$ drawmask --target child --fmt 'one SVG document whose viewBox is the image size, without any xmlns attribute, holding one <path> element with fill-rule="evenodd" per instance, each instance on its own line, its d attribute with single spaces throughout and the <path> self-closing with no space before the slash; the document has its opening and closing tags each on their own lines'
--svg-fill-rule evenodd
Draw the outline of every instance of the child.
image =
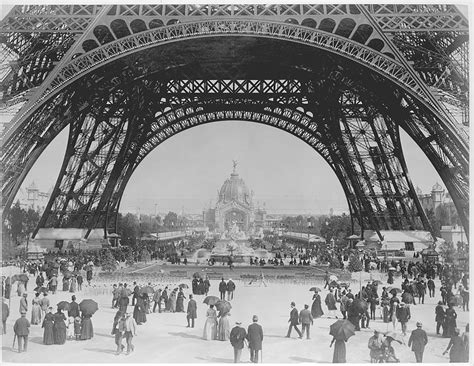
<svg viewBox="0 0 474 366">
<path fill-rule="evenodd" d="M 70 317 L 68 318 L 67 331 L 67 339 L 72 339 L 74 336 L 75 331 L 74 328 L 74 317 Z"/>
<path fill-rule="evenodd" d="M 78 339 L 79 341 L 81 334 L 81 319 L 78 315 L 75 319 L 74 317 L 74 333 L 77 341 Z"/>
</svg>

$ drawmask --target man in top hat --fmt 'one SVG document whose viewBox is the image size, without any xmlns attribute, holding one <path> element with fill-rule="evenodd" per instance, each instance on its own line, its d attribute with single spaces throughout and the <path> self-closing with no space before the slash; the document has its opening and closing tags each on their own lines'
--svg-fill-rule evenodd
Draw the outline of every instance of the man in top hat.
<svg viewBox="0 0 474 366">
<path fill-rule="evenodd" d="M 26 317 L 26 311 L 21 311 L 21 317 L 17 319 L 15 323 L 13 328 L 15 335 L 18 339 L 18 352 L 21 353 L 23 349 L 24 353 L 25 352 L 27 351 L 28 339 L 30 324 Z"/>
<path fill-rule="evenodd" d="M 416 322 L 417 329 L 413 330 L 410 336 L 408 343 L 408 347 L 412 346 L 412 350 L 415 354 L 416 362 L 418 363 L 422 363 L 425 346 L 428 342 L 427 334 L 422 328 L 422 322 Z"/>
<path fill-rule="evenodd" d="M 230 338 L 230 342 L 234 349 L 234 363 L 239 363 L 241 358 L 242 350 L 244 347 L 244 342 L 247 336 L 247 334 L 246 330 L 240 325 L 243 324 L 239 321 L 235 321 L 236 326 L 231 330 L 229 340 Z"/>
<path fill-rule="evenodd" d="M 76 298 L 76 296 L 74 295 L 72 295 L 71 300 L 72 300 L 69 304 L 68 317 L 72 317 L 75 318 L 79 316 L 80 316 L 79 307 L 79 305 L 75 302 Z"/>
<path fill-rule="evenodd" d="M 443 333 L 444 331 L 445 311 L 443 306 L 443 302 L 439 300 L 438 304 L 435 309 L 436 332 L 437 335 L 440 335 L 440 330 L 442 326 L 443 328 Z"/>
<path fill-rule="evenodd" d="M 230 277 L 228 283 L 227 281 L 226 290 L 227 288 L 228 301 L 234 300 L 233 299 L 233 294 L 235 290 L 235 284 Z"/>
<path fill-rule="evenodd" d="M 197 304 L 195 300 L 193 299 L 193 295 L 190 294 L 189 297 L 188 305 L 187 310 L 187 326 L 189 329 L 190 325 L 190 319 L 191 321 L 191 327 L 194 328 L 195 320 L 193 319 L 197 318 Z"/>
<path fill-rule="evenodd" d="M 225 294 L 227 290 L 227 285 L 224 279 L 225 278 L 222 278 L 220 283 L 219 284 L 220 299 L 223 300 L 225 300 Z"/>
<path fill-rule="evenodd" d="M 259 318 L 255 314 L 252 319 L 253 323 L 248 327 L 247 334 L 247 339 L 249 343 L 250 355 L 250 361 L 254 363 L 258 363 L 258 353 L 262 350 L 263 334 L 263 330 L 261 326 L 257 323 Z"/>
<path fill-rule="evenodd" d="M 302 338 L 302 334 L 298 327 L 296 326 L 299 324 L 299 320 L 298 311 L 295 307 L 295 302 L 291 302 L 290 307 L 291 305 L 290 317 L 288 321 L 290 323 L 286 337 L 290 338 L 292 328 L 294 327 L 300 339 Z"/>
</svg>

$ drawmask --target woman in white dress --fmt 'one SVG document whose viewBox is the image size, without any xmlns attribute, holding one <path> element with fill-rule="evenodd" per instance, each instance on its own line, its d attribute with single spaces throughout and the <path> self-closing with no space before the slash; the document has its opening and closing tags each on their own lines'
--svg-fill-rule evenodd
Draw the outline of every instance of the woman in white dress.
<svg viewBox="0 0 474 366">
<path fill-rule="evenodd" d="M 203 339 L 208 340 L 213 340 L 217 339 L 217 313 L 215 309 L 214 310 L 214 305 L 210 305 L 208 311 L 207 309 L 206 317 L 207 317 L 204 328 L 203 335 Z"/>
<path fill-rule="evenodd" d="M 218 317 L 220 318 L 218 324 L 217 339 L 223 341 L 228 341 L 230 338 L 230 323 L 228 318 L 231 314 L 226 311 L 227 312 L 220 312 Z"/>
</svg>

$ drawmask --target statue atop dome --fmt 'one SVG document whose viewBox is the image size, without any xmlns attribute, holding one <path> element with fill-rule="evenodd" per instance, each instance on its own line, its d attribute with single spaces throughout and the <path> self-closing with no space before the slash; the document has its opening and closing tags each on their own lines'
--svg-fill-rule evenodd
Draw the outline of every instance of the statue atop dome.
<svg viewBox="0 0 474 366">
<path fill-rule="evenodd" d="M 236 168 L 238 164 L 239 163 L 235 160 L 233 160 L 233 173 L 236 174 Z"/>
</svg>

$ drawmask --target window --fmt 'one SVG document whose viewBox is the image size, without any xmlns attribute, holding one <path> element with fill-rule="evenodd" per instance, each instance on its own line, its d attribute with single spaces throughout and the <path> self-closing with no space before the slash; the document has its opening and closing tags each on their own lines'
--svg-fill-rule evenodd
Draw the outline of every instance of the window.
<svg viewBox="0 0 474 366">
<path fill-rule="evenodd" d="M 414 251 L 414 246 L 413 242 L 405 242 L 405 250 L 408 251 Z"/>
</svg>

